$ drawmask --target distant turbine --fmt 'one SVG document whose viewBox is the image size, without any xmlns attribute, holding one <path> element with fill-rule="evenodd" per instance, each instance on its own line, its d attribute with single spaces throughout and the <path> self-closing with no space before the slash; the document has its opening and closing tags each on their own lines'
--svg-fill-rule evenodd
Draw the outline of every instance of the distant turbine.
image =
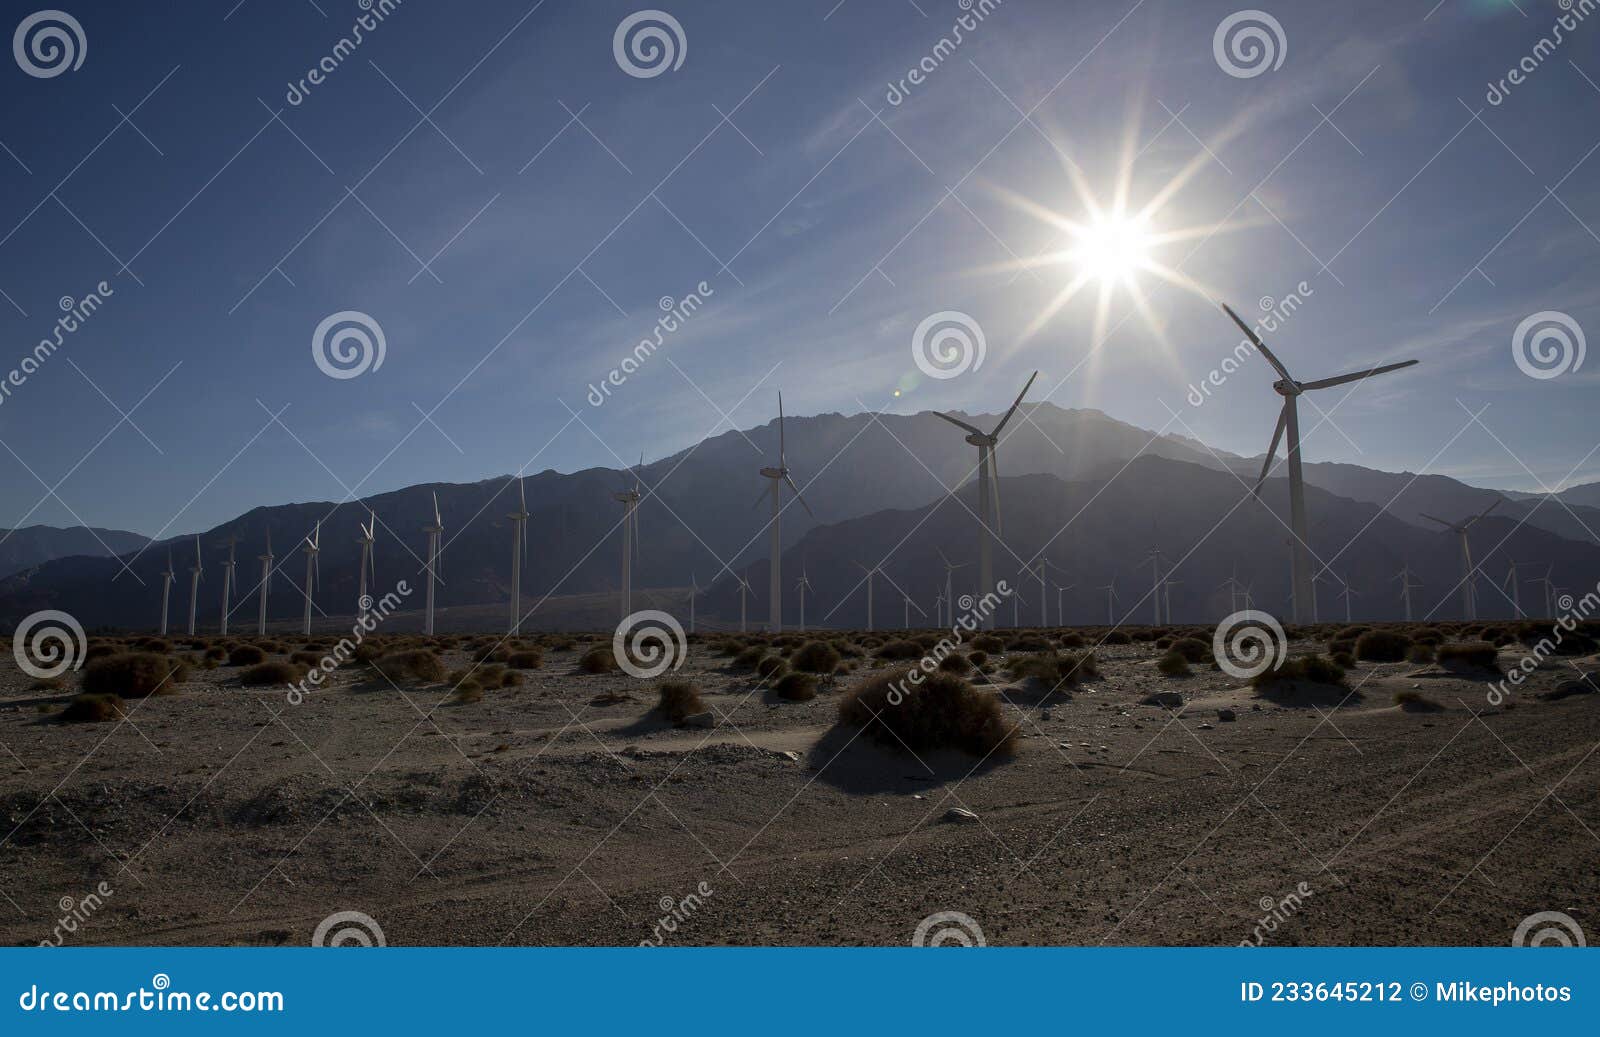
<svg viewBox="0 0 1600 1037">
<path fill-rule="evenodd" d="M 1065 625 L 1065 615 L 1063 601 L 1063 597 L 1066 592 L 1075 588 L 1075 584 L 1063 586 L 1058 585 L 1058 606 L 1057 625 Z"/>
<path fill-rule="evenodd" d="M 1166 622 L 1169 624 L 1173 623 L 1173 614 L 1171 602 L 1171 588 L 1176 585 L 1181 585 L 1183 581 L 1170 580 L 1171 578 L 1163 580 L 1162 587 L 1164 601 L 1163 605 L 1166 617 Z"/>
<path fill-rule="evenodd" d="M 1519 619 L 1527 618 L 1520 602 L 1520 582 L 1518 578 L 1519 562 L 1510 561 L 1508 574 L 1503 586 L 1508 586 L 1511 593 L 1515 617 Z"/>
<path fill-rule="evenodd" d="M 1262 484 L 1273 465 L 1278 445 L 1287 429 L 1291 524 L 1293 535 L 1291 555 L 1291 576 L 1294 604 L 1293 620 L 1297 623 L 1307 622 L 1307 602 L 1314 602 L 1302 462 L 1302 454 L 1297 405 L 1297 397 L 1307 391 L 1347 384 L 1414 365 L 1417 361 L 1411 360 L 1339 376 L 1307 382 L 1298 382 L 1255 333 L 1233 310 L 1224 304 L 1222 308 L 1241 329 L 1281 377 L 1272 387 L 1284 400 L 1275 432 L 1254 492 L 1259 499 Z"/>
<path fill-rule="evenodd" d="M 1041 557 L 1038 562 L 1038 575 L 1041 591 L 1041 603 L 1040 624 L 1041 628 L 1048 627 L 1046 569 L 1046 560 Z"/>
<path fill-rule="evenodd" d="M 168 565 L 161 575 L 163 579 L 163 584 L 161 614 L 159 633 L 164 637 L 168 631 L 168 622 L 170 591 L 175 578 L 175 573 L 173 569 L 172 554 L 169 546 L 168 557 Z"/>
<path fill-rule="evenodd" d="M 954 617 L 954 609 L 953 582 L 952 575 L 955 570 L 966 566 L 966 562 L 959 565 L 952 563 L 942 550 L 936 547 L 936 551 L 939 555 L 945 568 L 945 583 L 944 598 L 946 607 L 949 612 L 949 625 L 953 626 L 955 622 Z"/>
<path fill-rule="evenodd" d="M 1475 572 L 1471 554 L 1468 531 L 1470 527 L 1493 511 L 1504 499 L 1499 497 L 1482 512 L 1455 524 L 1424 513 L 1420 516 L 1445 527 L 1459 537 L 1459 554 L 1461 566 L 1463 618 L 1469 621 L 1477 620 L 1476 597 L 1474 578 Z"/>
<path fill-rule="evenodd" d="M 1555 615 L 1554 600 L 1554 589 L 1551 580 L 1553 573 L 1553 562 L 1547 568 L 1547 573 L 1542 577 L 1536 578 L 1531 582 L 1544 587 L 1545 607 L 1544 617 L 1553 619 Z"/>
<path fill-rule="evenodd" d="M 747 598 L 750 587 L 748 582 L 740 575 L 736 575 L 740 589 L 740 632 L 744 633 L 747 629 Z"/>
<path fill-rule="evenodd" d="M 1407 622 L 1411 622 L 1413 618 L 1413 612 L 1411 590 L 1424 586 L 1419 582 L 1413 582 L 1408 563 L 1405 563 L 1400 572 L 1391 581 L 1397 580 L 1401 581 L 1401 591 L 1404 608 L 1404 615 Z"/>
<path fill-rule="evenodd" d="M 375 514 L 369 507 L 369 523 L 359 526 L 362 535 L 358 538 L 361 553 L 358 582 L 358 598 L 356 615 L 358 620 L 364 620 L 371 603 L 368 588 L 369 575 L 376 584 L 373 554 L 375 538 Z"/>
<path fill-rule="evenodd" d="M 271 546 L 270 527 L 266 534 L 266 553 L 257 557 L 262 563 L 260 576 L 257 635 L 264 635 L 266 631 L 268 600 L 271 576 L 273 569 L 274 557 Z"/>
<path fill-rule="evenodd" d="M 520 597 L 521 574 L 527 554 L 526 525 L 529 515 L 526 505 L 523 477 L 518 475 L 519 499 L 518 511 L 506 515 L 513 527 L 513 556 L 511 570 L 511 594 L 508 633 L 515 635 L 519 632 L 521 620 Z"/>
<path fill-rule="evenodd" d="M 1117 595 L 1115 587 L 1115 576 L 1113 576 L 1111 583 L 1099 588 L 1108 592 L 1108 626 L 1115 626 L 1115 604 Z"/>
<path fill-rule="evenodd" d="M 1352 622 L 1351 602 L 1352 596 L 1359 596 L 1359 592 L 1356 591 L 1351 587 L 1346 579 L 1340 578 L 1341 590 L 1340 592 L 1344 599 L 1345 609 L 1345 621 L 1347 625 Z"/>
<path fill-rule="evenodd" d="M 231 606 L 231 593 L 236 570 L 235 560 L 236 548 L 238 538 L 236 534 L 230 534 L 227 544 L 228 548 L 228 556 L 223 570 L 222 601 L 220 627 L 220 634 L 226 636 L 228 632 L 229 615 Z"/>
<path fill-rule="evenodd" d="M 1151 594 L 1154 611 L 1154 625 L 1158 626 L 1162 625 L 1162 601 L 1160 564 L 1166 557 L 1158 547 L 1152 547 L 1149 553 L 1140 564 L 1152 564 L 1152 590 Z"/>
<path fill-rule="evenodd" d="M 306 558 L 306 571 L 304 589 L 304 603 L 303 634 L 309 636 L 311 632 L 313 601 L 314 579 L 320 572 L 320 518 L 316 523 L 313 534 L 304 539 L 301 548 Z"/>
<path fill-rule="evenodd" d="M 194 636 L 196 632 L 196 621 L 198 594 L 198 586 L 200 582 L 203 570 L 199 538 L 197 534 L 195 538 L 195 549 L 196 553 L 195 564 L 190 568 L 191 582 L 187 631 L 190 636 Z"/>
<path fill-rule="evenodd" d="M 997 448 L 1000 434 L 1011 419 L 1037 375 L 1037 370 L 1029 379 L 1011 407 L 991 432 L 986 433 L 972 425 L 936 411 L 937 416 L 969 432 L 964 440 L 978 448 L 979 544 L 979 599 L 993 591 L 993 550 L 995 537 L 1001 530 L 1001 514 L 998 483 Z M 985 628 L 993 625 L 991 615 L 984 618 Z"/>
<path fill-rule="evenodd" d="M 777 467 L 761 467 L 760 474 L 772 482 L 768 490 L 764 490 L 762 496 L 770 494 L 771 504 L 770 541 L 771 545 L 769 592 L 769 629 L 772 634 L 782 631 L 781 604 L 781 535 L 782 489 L 786 483 L 810 516 L 811 511 L 793 480 L 786 462 L 782 397 L 780 392 L 778 398 L 778 424 L 779 454 Z"/>
<path fill-rule="evenodd" d="M 443 532 L 442 519 L 438 505 L 436 491 L 432 495 L 434 515 L 432 524 L 423 528 L 428 537 L 427 552 L 427 583 L 425 603 L 425 634 L 432 636 L 435 632 L 435 599 L 439 565 L 440 538 Z"/>
<path fill-rule="evenodd" d="M 797 582 L 797 589 L 799 593 L 799 631 L 804 632 L 806 628 L 805 621 L 805 594 L 811 587 L 803 565 L 802 576 Z"/>
<path fill-rule="evenodd" d="M 867 622 L 866 629 L 869 633 L 874 630 L 873 619 L 873 587 L 874 577 L 878 570 L 876 566 L 869 568 L 857 562 L 857 566 L 866 573 L 867 583 Z"/>
<path fill-rule="evenodd" d="M 640 499 L 638 470 L 634 468 L 634 486 L 613 494 L 613 499 L 624 505 L 621 579 L 621 611 L 624 618 L 632 613 L 631 605 L 632 585 L 632 562 L 638 551 L 637 507 Z"/>
<path fill-rule="evenodd" d="M 688 604 L 689 610 L 689 633 L 694 633 L 696 628 L 695 608 L 696 604 L 695 600 L 698 594 L 698 589 L 697 580 L 693 571 L 691 574 L 691 587 Z"/>
<path fill-rule="evenodd" d="M 944 617 L 944 592 L 941 590 L 936 592 L 936 597 L 935 601 L 936 613 L 935 618 L 937 627 L 942 628 L 946 625 Z"/>
</svg>

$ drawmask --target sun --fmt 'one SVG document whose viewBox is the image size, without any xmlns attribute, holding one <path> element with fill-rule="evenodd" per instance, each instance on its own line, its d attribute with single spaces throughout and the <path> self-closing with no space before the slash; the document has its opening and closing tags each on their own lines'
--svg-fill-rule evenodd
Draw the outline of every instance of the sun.
<svg viewBox="0 0 1600 1037">
<path fill-rule="evenodd" d="M 1151 268 L 1152 250 L 1157 242 L 1147 219 L 1142 216 L 1118 213 L 1103 213 L 1078 230 L 1076 244 L 1067 250 L 1064 258 L 1082 274 L 1096 279 L 1104 286 L 1127 284 L 1135 273 Z"/>
</svg>

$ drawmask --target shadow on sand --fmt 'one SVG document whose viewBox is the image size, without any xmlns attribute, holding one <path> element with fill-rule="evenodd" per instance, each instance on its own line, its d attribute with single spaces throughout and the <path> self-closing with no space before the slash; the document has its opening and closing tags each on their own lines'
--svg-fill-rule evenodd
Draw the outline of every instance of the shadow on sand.
<svg viewBox="0 0 1600 1037">
<path fill-rule="evenodd" d="M 928 788 L 983 774 L 1009 761 L 1012 757 L 997 753 L 980 762 L 978 758 L 953 750 L 911 753 L 900 747 L 890 748 L 855 727 L 835 724 L 813 745 L 806 756 L 806 763 L 818 773 L 818 781 L 851 795 L 890 794 L 915 794 Z"/>
</svg>

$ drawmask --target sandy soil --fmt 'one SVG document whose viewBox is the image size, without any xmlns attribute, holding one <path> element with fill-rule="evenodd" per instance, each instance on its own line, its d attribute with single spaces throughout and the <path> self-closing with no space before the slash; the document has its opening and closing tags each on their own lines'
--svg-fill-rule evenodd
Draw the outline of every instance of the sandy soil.
<svg viewBox="0 0 1600 1037">
<path fill-rule="evenodd" d="M 396 686 L 362 671 L 292 707 L 279 689 L 240 688 L 235 668 L 200 671 L 176 693 L 137 701 L 126 723 L 64 724 L 44 710 L 69 696 L 35 690 L 13 669 L 0 684 L 0 939 L 28 945 L 50 937 L 64 910 L 105 881 L 114 893 L 65 939 L 76 944 L 306 944 L 322 919 L 347 909 L 373 916 L 390 944 L 634 944 L 660 936 L 668 944 L 908 944 L 922 918 L 946 910 L 971 916 L 991 944 L 1234 944 L 1251 937 L 1269 900 L 1310 889 L 1266 938 L 1277 944 L 1506 944 L 1520 920 L 1537 911 L 1564 911 L 1600 931 L 1600 695 L 1541 702 L 1536 695 L 1574 676 L 1572 660 L 1551 660 L 1509 709 L 1486 704 L 1487 684 L 1428 666 L 1363 664 L 1349 675 L 1354 694 L 1283 707 L 1214 670 L 1172 680 L 1156 674 L 1149 645 L 1100 649 L 1103 678 L 1041 703 L 1022 685 L 1000 688 L 1026 734 L 1009 760 L 895 754 L 834 727 L 838 692 L 786 703 L 697 642 L 684 669 L 722 719 L 714 730 L 673 729 L 654 714 L 651 686 L 620 675 L 576 674 L 577 652 L 554 652 L 526 684 L 459 705 L 442 685 Z M 711 893 L 668 933 L 658 922 L 702 884 Z M 1419 690 L 1440 709 L 1416 712 L 1392 704 L 1403 690 Z M 1180 711 L 1138 703 L 1160 689 L 1183 694 Z M 632 693 L 632 701 L 593 705 L 608 690 Z M 944 819 L 957 805 L 977 813 L 976 823 Z"/>
</svg>

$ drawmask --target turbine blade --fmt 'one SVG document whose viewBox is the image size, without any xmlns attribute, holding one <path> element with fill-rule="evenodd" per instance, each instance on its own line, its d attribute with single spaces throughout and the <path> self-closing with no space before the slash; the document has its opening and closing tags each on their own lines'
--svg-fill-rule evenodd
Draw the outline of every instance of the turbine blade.
<svg viewBox="0 0 1600 1037">
<path fill-rule="evenodd" d="M 935 416 L 943 419 L 973 434 L 982 435 L 982 431 L 976 427 L 972 425 L 949 416 L 941 412 L 933 412 Z"/>
<path fill-rule="evenodd" d="M 1315 390 L 1363 380 L 1370 377 L 1410 367 L 1416 365 L 1420 361 L 1411 360 L 1353 373 L 1309 382 L 1300 384 L 1303 390 Z"/>
<path fill-rule="evenodd" d="M 769 485 L 761 490 L 757 497 L 752 504 L 752 509 L 760 505 L 773 491 L 773 486 L 769 482 Z"/>
<path fill-rule="evenodd" d="M 442 521 L 440 515 L 440 511 L 437 499 L 437 495 L 435 491 L 432 495 L 433 506 L 435 514 L 435 526 L 442 526 Z"/>
<path fill-rule="evenodd" d="M 1475 518 L 1474 521 L 1485 517 L 1497 508 L 1505 499 L 1497 497 L 1495 501 Z"/>
<path fill-rule="evenodd" d="M 1260 352 L 1285 380 L 1293 380 L 1286 368 L 1255 333 L 1253 329 L 1234 312 L 1225 302 L 1221 307 L 1246 335 Z"/>
<path fill-rule="evenodd" d="M 793 491 L 795 497 L 802 505 L 810 517 L 815 518 L 814 514 L 804 499 L 799 488 L 790 476 L 786 472 L 783 478 Z"/>
<path fill-rule="evenodd" d="M 1003 528 L 1001 514 L 999 486 L 999 475 L 997 459 L 997 446 L 989 450 L 989 463 L 991 472 L 990 486 L 995 535 L 1001 535 Z"/>
<path fill-rule="evenodd" d="M 1433 516 L 1426 513 L 1419 513 L 1420 517 L 1433 521 L 1447 528 L 1454 528 L 1454 524 Z"/>
<path fill-rule="evenodd" d="M 780 389 L 778 396 L 779 417 L 778 424 L 779 428 L 780 452 L 780 468 L 785 466 L 786 451 L 785 446 L 784 423 L 784 416 L 781 391 Z"/>
<path fill-rule="evenodd" d="M 991 435 L 997 437 L 1011 419 L 1029 389 L 1037 377 L 1039 372 L 1035 371 L 1023 388 L 1014 402 L 1002 419 L 995 427 Z"/>
<path fill-rule="evenodd" d="M 1280 416 L 1257 483 L 1253 491 L 1254 495 L 1259 499 L 1261 488 L 1276 458 L 1276 453 L 1286 427 L 1290 402 L 1286 400 L 1284 408 L 1280 412 Z"/>
<path fill-rule="evenodd" d="M 525 488 L 523 479 L 520 475 L 518 479 L 519 493 L 519 500 L 520 504 L 519 509 L 520 512 L 526 512 L 526 507 Z"/>
</svg>

